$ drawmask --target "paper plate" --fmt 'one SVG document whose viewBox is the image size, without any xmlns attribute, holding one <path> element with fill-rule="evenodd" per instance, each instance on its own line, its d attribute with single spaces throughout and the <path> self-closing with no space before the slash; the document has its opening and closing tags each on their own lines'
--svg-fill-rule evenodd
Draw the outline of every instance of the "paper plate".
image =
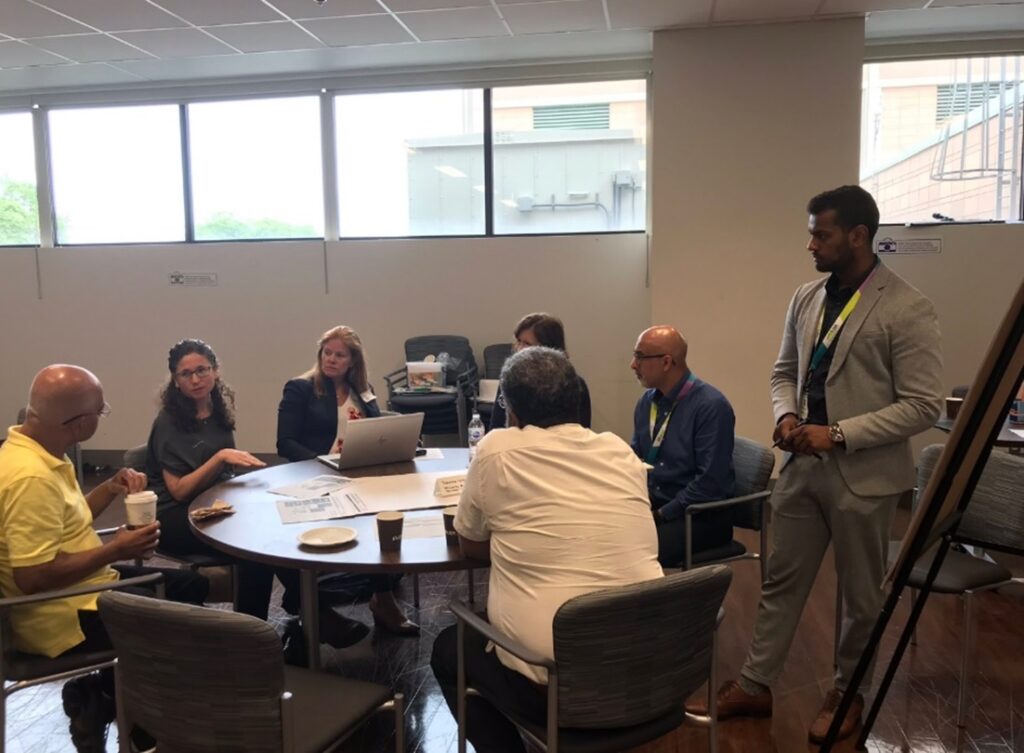
<svg viewBox="0 0 1024 753">
<path fill-rule="evenodd" d="M 298 536 L 299 542 L 307 546 L 316 547 L 334 547 L 354 541 L 357 537 L 357 531 L 353 528 L 333 526 L 335 527 L 324 527 L 307 530 Z"/>
</svg>

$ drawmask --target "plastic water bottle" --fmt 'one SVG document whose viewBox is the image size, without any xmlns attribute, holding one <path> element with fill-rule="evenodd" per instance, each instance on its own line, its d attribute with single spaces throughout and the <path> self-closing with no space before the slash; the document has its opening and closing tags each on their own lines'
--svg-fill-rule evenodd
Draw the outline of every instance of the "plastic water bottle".
<svg viewBox="0 0 1024 753">
<path fill-rule="evenodd" d="M 468 436 L 469 458 L 471 462 L 477 453 L 477 446 L 482 439 L 485 433 L 485 428 L 478 412 L 474 412 L 471 420 L 467 428 Z"/>
</svg>

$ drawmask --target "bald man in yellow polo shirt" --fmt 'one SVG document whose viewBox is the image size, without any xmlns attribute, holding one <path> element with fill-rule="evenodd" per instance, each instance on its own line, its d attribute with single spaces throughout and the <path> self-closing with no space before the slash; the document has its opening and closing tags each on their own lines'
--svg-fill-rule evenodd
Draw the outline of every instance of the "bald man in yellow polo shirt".
<svg viewBox="0 0 1024 753">
<path fill-rule="evenodd" d="M 18 596 L 71 587 L 105 583 L 153 569 L 110 566 L 117 561 L 135 559 L 154 549 L 159 541 L 159 523 L 130 530 L 123 528 L 105 544 L 92 528 L 93 519 L 121 494 L 143 490 L 146 475 L 125 468 L 84 496 L 66 453 L 75 443 L 89 439 L 96 432 L 100 418 L 110 412 L 100 382 L 90 371 L 76 366 L 56 365 L 44 368 L 33 380 L 24 425 L 11 427 L 0 451 L 0 590 L 6 596 Z M 51 657 L 109 647 L 109 641 L 96 610 L 96 593 L 21 607 L 10 614 L 16 650 Z M 112 717 L 112 674 L 103 677 L 92 676 L 71 681 L 64 686 L 64 707 L 72 719 L 71 734 L 77 751 L 102 751 L 107 723 Z M 205 578 L 188 572 L 164 571 L 169 598 L 202 604 L 208 588 Z"/>
</svg>

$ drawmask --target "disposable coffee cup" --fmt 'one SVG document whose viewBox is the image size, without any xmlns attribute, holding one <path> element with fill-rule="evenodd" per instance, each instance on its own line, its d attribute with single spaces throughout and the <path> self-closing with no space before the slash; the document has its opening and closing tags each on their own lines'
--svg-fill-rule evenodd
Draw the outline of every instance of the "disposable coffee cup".
<svg viewBox="0 0 1024 753">
<path fill-rule="evenodd" d="M 376 518 L 380 548 L 382 552 L 395 552 L 400 551 L 401 547 L 404 513 L 394 511 L 386 511 L 378 514 Z"/>
<path fill-rule="evenodd" d="M 458 534 L 454 526 L 455 517 L 457 512 L 457 506 L 452 506 L 442 510 L 445 534 L 446 539 L 449 546 L 454 546 L 458 544 Z"/>
<path fill-rule="evenodd" d="M 952 420 L 956 418 L 962 405 L 963 405 L 964 399 L 959 397 L 948 397 L 945 399 L 947 419 L 948 418 Z"/>
<path fill-rule="evenodd" d="M 157 494 L 151 491 L 144 491 L 126 495 L 125 502 L 127 525 L 128 529 L 136 529 L 156 522 Z"/>
</svg>

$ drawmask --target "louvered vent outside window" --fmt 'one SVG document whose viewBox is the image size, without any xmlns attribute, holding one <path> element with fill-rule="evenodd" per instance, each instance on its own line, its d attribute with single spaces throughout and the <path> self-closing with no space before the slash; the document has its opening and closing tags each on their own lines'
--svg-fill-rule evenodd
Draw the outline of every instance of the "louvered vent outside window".
<svg viewBox="0 0 1024 753">
<path fill-rule="evenodd" d="M 948 118 L 964 114 L 978 108 L 988 99 L 998 96 L 1003 91 L 1014 86 L 1012 82 L 989 81 L 969 84 L 941 84 L 937 86 L 936 124 L 940 124 Z"/>
<path fill-rule="evenodd" d="M 608 129 L 610 122 L 609 112 L 610 108 L 608 103 L 595 104 L 539 106 L 533 108 L 533 126 L 534 130 L 549 129 Z"/>
</svg>

